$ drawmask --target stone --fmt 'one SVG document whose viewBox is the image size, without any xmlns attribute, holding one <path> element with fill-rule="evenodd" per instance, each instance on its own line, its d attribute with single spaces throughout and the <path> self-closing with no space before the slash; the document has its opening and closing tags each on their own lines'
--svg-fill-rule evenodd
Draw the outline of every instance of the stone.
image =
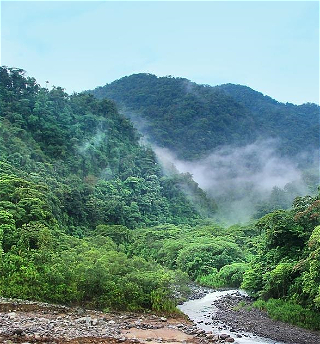
<svg viewBox="0 0 320 344">
<path fill-rule="evenodd" d="M 162 317 L 161 316 L 160 321 L 165 322 L 167 322 L 167 318 L 166 317 Z"/>
<path fill-rule="evenodd" d="M 41 340 L 42 338 L 40 334 L 41 333 L 34 333 L 33 337 L 34 337 L 35 340 Z"/>
<path fill-rule="evenodd" d="M 229 334 L 225 334 L 223 333 L 219 335 L 219 339 L 225 340 L 231 336 Z"/>
<path fill-rule="evenodd" d="M 14 312 L 10 312 L 9 314 L 8 312 L 8 316 L 10 320 L 15 320 L 17 316 L 18 315 Z"/>
<path fill-rule="evenodd" d="M 236 340 L 233 339 L 235 338 L 229 337 L 225 339 L 225 342 L 232 343 Z"/>
<path fill-rule="evenodd" d="M 85 317 L 86 321 L 85 321 L 87 326 L 90 326 L 92 321 L 91 317 L 90 316 L 87 316 Z"/>
<path fill-rule="evenodd" d="M 91 324 L 94 326 L 98 325 L 98 321 L 99 323 L 98 318 L 94 318 L 92 319 L 91 320 Z"/>
<path fill-rule="evenodd" d="M 22 336 L 24 332 L 23 329 L 19 328 L 15 329 L 13 331 L 14 336 L 15 335 Z"/>
<path fill-rule="evenodd" d="M 77 323 L 86 323 L 87 317 L 82 317 L 75 320 Z"/>
</svg>

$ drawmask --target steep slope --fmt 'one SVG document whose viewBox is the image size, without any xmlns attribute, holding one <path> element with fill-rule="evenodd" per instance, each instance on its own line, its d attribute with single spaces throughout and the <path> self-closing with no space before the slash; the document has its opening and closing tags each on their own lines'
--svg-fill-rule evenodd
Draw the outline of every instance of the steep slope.
<svg viewBox="0 0 320 344">
<path fill-rule="evenodd" d="M 180 190 L 181 180 L 176 182 L 164 176 L 152 150 L 139 144 L 139 135 L 128 120 L 117 112 L 114 103 L 108 100 L 97 101 L 93 96 L 86 94 L 67 95 L 61 88 L 54 88 L 50 91 L 39 87 L 33 78 L 24 78 L 22 70 L 1 68 L 1 79 L 0 92 L 1 100 L 0 153 L 1 161 L 7 163 L 20 176 L 26 177 L 30 181 L 41 181 L 48 185 L 61 204 L 57 216 L 64 220 L 68 228 L 81 226 L 94 228 L 98 224 L 105 223 L 120 224 L 133 228 L 139 225 L 155 225 L 161 223 L 185 223 L 197 218 L 199 214 Z M 195 194 L 205 197 L 199 188 L 194 184 Z"/>
<path fill-rule="evenodd" d="M 239 287 L 244 278 L 243 286 L 260 295 L 277 298 L 276 305 L 284 319 L 293 319 L 304 326 L 318 329 L 320 300 L 319 288 L 320 222 L 320 206 L 319 195 L 296 198 L 292 210 L 278 210 L 263 217 L 255 224 L 225 228 L 215 225 L 210 221 L 199 221 L 201 210 L 214 210 L 215 206 L 187 173 L 165 177 L 152 150 L 140 144 L 140 136 L 129 121 L 118 112 L 113 101 L 95 99 L 92 95 L 82 94 L 67 95 L 62 88 L 42 89 L 33 78 L 25 77 L 22 69 L 0 68 L 0 296 L 13 297 L 109 309 L 139 311 L 147 309 L 159 312 L 174 312 L 177 299 L 184 295 L 189 278 L 212 287 Z M 234 191 L 239 195 L 248 194 L 251 186 L 245 184 L 243 188 L 232 187 L 223 196 L 227 205 Z M 272 205 L 282 204 L 281 191 L 275 188 Z M 231 171 L 234 177 L 240 166 L 235 153 L 236 166 Z M 211 171 L 220 161 L 213 159 L 207 170 Z M 245 105 L 238 105 L 229 97 L 238 110 Z M 275 306 L 273 299 L 265 307 Z M 192 201 L 196 199 L 199 211 Z M 229 167 L 222 170 L 225 175 Z"/>
<path fill-rule="evenodd" d="M 201 199 L 206 212 L 214 210 L 215 205 L 195 183 L 182 175 L 171 178 L 164 176 L 152 150 L 139 143 L 139 135 L 128 119 L 118 113 L 114 103 L 108 100 L 98 100 L 87 94 L 68 95 L 59 87 L 49 90 L 40 87 L 34 78 L 26 77 L 23 69 L 0 67 L 0 296 L 39 300 L 70 304 L 78 304 L 105 309 L 128 309 L 132 310 L 153 309 L 174 311 L 175 302 L 173 293 L 186 283 L 186 274 L 171 271 L 154 262 L 138 257 L 134 252 L 128 256 L 126 251 L 135 228 L 170 223 L 190 225 L 199 221 L 201 214 L 181 190 L 181 184 L 190 184 L 194 191 L 192 196 Z"/>
<path fill-rule="evenodd" d="M 131 117 L 157 145 L 171 149 L 177 154 L 179 158 L 193 160 L 206 155 L 215 148 L 226 145 L 234 145 L 239 146 L 253 143 L 258 139 L 268 139 L 272 138 L 280 140 L 279 153 L 286 155 L 293 156 L 303 151 L 317 149 L 319 144 L 319 107 L 314 104 L 307 104 L 299 106 L 291 104 L 282 104 L 247 87 L 229 84 L 216 87 L 195 84 L 186 79 L 167 77 L 159 77 L 149 74 L 136 74 L 118 80 L 90 92 L 98 98 L 110 98 L 123 107 L 123 113 Z"/>
<path fill-rule="evenodd" d="M 287 155 L 291 155 L 295 152 L 299 152 L 310 149 L 318 149 L 319 143 L 319 107 L 315 104 L 309 103 L 303 104 L 298 106 L 290 103 L 280 103 L 268 96 L 264 96 L 262 93 L 255 91 L 248 87 L 239 85 L 225 84 L 214 88 L 222 90 L 228 95 L 251 112 L 253 117 L 260 121 L 261 131 L 264 130 L 272 137 L 281 138 L 282 152 Z"/>
</svg>

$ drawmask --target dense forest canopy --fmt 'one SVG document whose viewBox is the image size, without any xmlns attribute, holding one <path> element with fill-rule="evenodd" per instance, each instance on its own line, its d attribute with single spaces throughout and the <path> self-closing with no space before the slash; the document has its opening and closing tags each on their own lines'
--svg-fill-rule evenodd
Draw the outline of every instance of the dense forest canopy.
<svg viewBox="0 0 320 344">
<path fill-rule="evenodd" d="M 202 204 L 206 203 L 206 195 L 185 175 L 169 178 L 164 175 L 154 153 L 150 148 L 139 143 L 139 135 L 128 119 L 118 113 L 114 103 L 108 100 L 99 101 L 89 94 L 79 94 L 67 95 L 61 87 L 53 87 L 50 91 L 39 87 L 34 79 L 24 77 L 22 70 L 1 68 L 1 158 L 32 180 L 41 180 L 47 184 L 58 183 L 52 191 L 57 192 L 59 183 L 59 197 L 64 202 L 62 207 L 67 219 L 76 225 L 96 225 L 102 222 L 110 222 L 134 227 L 143 224 L 155 225 L 166 222 L 178 223 L 198 218 L 199 214 L 180 190 L 180 184 L 192 184 L 194 197 L 203 199 Z M 204 207 L 204 211 L 214 211 L 214 203 L 207 202 L 210 209 Z"/>
<path fill-rule="evenodd" d="M 180 172 L 189 172 L 199 185 L 218 205 L 217 220 L 227 223 L 245 222 L 252 217 L 259 217 L 278 208 L 288 209 L 296 196 L 301 196 L 307 193 L 315 194 L 318 183 L 319 149 L 319 106 L 310 103 L 298 106 L 289 103 L 283 104 L 246 86 L 229 84 L 218 86 L 199 85 L 184 78 L 160 77 L 150 74 L 134 74 L 88 92 L 100 99 L 113 99 L 120 108 L 122 113 L 133 121 L 136 127 L 151 144 L 162 163 L 174 164 Z"/>
<path fill-rule="evenodd" d="M 2 67 L 0 71 L 0 219 L 0 239 L 2 250 L 0 291 L 5 295 L 36 298 L 62 302 L 92 301 L 95 291 L 89 296 L 88 286 L 98 258 L 105 268 L 113 259 L 121 277 L 106 271 L 102 272 L 108 281 L 102 280 L 96 283 L 106 283 L 102 288 L 106 291 L 110 282 L 114 287 L 111 292 L 116 293 L 120 285 L 131 286 L 135 290 L 140 282 L 131 280 L 127 274 L 136 268 L 129 269 L 131 263 L 143 272 L 155 274 L 154 286 L 171 281 L 170 272 L 165 282 L 161 282 L 163 274 L 160 266 L 137 259 L 127 260 L 126 254 L 119 250 L 112 239 L 99 234 L 92 239 L 92 233 L 100 226 L 108 226 L 117 233 L 138 227 L 151 226 L 167 223 L 180 224 L 191 224 L 200 221 L 202 214 L 214 213 L 216 206 L 188 175 L 177 175 L 170 177 L 164 175 L 153 151 L 139 143 L 139 135 L 128 119 L 119 114 L 113 102 L 108 100 L 98 100 L 87 94 L 67 95 L 61 87 L 54 87 L 50 90 L 40 87 L 34 78 L 27 77 L 22 69 Z M 123 301 L 124 305 L 112 305 L 112 307 L 136 307 L 150 307 L 151 290 L 145 291 L 139 286 L 141 292 L 147 300 Z M 81 262 L 78 273 L 70 264 L 70 271 L 65 265 L 74 260 Z M 188 198 L 181 189 L 185 184 L 190 191 Z M 109 307 L 107 301 L 93 301 Z M 71 293 L 63 296 L 63 287 Z"/>
<path fill-rule="evenodd" d="M 240 146 L 253 143 L 258 139 L 266 139 L 275 138 L 280 140 L 279 152 L 283 155 L 295 156 L 301 152 L 318 150 L 319 141 L 319 106 L 312 104 L 297 105 L 280 103 L 245 86 L 229 84 L 213 87 L 206 85 L 199 85 L 183 78 L 165 77 L 160 77 L 150 74 L 136 74 L 120 79 L 90 92 L 100 99 L 105 98 L 112 99 L 123 108 L 123 113 L 131 117 L 137 125 L 143 126 L 143 131 L 149 134 L 151 138 L 157 145 L 171 149 L 182 159 L 194 160 L 204 156 L 214 149 L 220 146 L 231 145 Z"/>
<path fill-rule="evenodd" d="M 67 95 L 61 87 L 42 88 L 21 69 L 0 67 L 0 295 L 100 308 L 106 311 L 111 309 L 140 311 L 175 312 L 175 304 L 187 295 L 190 281 L 213 287 L 243 287 L 260 299 L 256 306 L 267 309 L 275 317 L 319 330 L 320 316 L 320 194 L 296 197 L 290 209 L 283 209 L 284 196 L 295 191 L 273 189 L 271 204 L 262 204 L 257 219 L 243 225 L 235 224 L 229 227 L 214 223 L 211 217 L 217 210 L 217 205 L 193 180 L 190 173 L 165 175 L 163 167 L 150 147 L 142 144 L 139 133 L 128 119 L 119 113 L 114 101 L 106 99 L 99 100 L 87 93 Z M 158 116 L 159 136 L 164 138 L 165 128 L 172 119 L 172 128 L 179 129 L 176 124 L 182 122 L 187 126 L 197 113 L 191 110 L 189 120 L 183 120 L 185 113 L 179 110 L 199 104 L 208 112 L 211 106 L 222 108 L 218 122 L 213 121 L 212 129 L 220 121 L 221 134 L 202 146 L 195 142 L 189 155 L 180 150 L 182 156 L 192 158 L 203 153 L 211 144 L 222 144 L 229 136 L 223 131 L 237 128 L 232 118 L 237 115 L 245 127 L 254 112 L 254 100 L 249 101 L 250 96 L 261 98 L 261 108 L 269 106 L 277 111 L 293 108 L 292 116 L 303 117 L 300 135 L 288 148 L 286 154 L 292 153 L 302 137 L 310 135 L 310 147 L 314 146 L 314 104 L 299 106 L 280 104 L 247 88 L 248 95 L 243 100 L 238 86 L 222 86 L 214 89 L 193 84 L 184 79 L 162 78 L 143 74 L 119 80 L 117 85 L 133 77 L 144 91 L 140 95 L 140 106 L 156 106 L 154 117 L 175 100 L 176 111 L 182 115 L 176 122 L 174 111 L 163 124 Z M 160 82 L 164 85 L 163 98 L 150 98 L 148 92 Z M 236 140 L 237 135 L 246 142 L 256 130 L 249 131 L 245 137 L 236 134 L 229 140 Z M 121 92 L 129 98 L 138 96 L 123 88 Z M 192 135 L 207 121 L 202 118 Z M 214 96 L 210 101 L 205 97 L 213 92 Z M 174 140 L 168 136 L 168 142 L 174 146 Z M 229 89 L 229 96 L 223 88 Z"/>
</svg>

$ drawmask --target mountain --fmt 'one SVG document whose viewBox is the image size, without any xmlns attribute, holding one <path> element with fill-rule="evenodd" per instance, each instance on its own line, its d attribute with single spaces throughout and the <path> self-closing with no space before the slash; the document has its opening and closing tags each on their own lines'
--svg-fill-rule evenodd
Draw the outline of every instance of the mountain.
<svg viewBox="0 0 320 344">
<path fill-rule="evenodd" d="M 131 118 L 138 128 L 150 137 L 152 142 L 161 147 L 169 148 L 181 159 L 196 160 L 209 154 L 212 150 L 226 145 L 237 146 L 242 146 L 253 143 L 259 139 L 275 139 L 280 141 L 279 148 L 279 154 L 293 157 L 302 152 L 317 150 L 319 145 L 319 106 L 312 104 L 297 105 L 280 103 L 273 99 L 245 86 L 228 84 L 214 87 L 206 85 L 199 85 L 183 78 L 160 77 L 150 74 L 135 74 L 115 81 L 89 92 L 99 99 L 107 98 L 115 101 L 125 115 Z"/>
<path fill-rule="evenodd" d="M 162 314 L 175 313 L 178 302 L 187 295 L 190 280 L 213 288 L 242 287 L 271 301 L 259 300 L 260 308 L 276 309 L 276 316 L 313 329 L 319 329 L 320 285 L 319 263 L 320 249 L 320 195 L 296 198 L 291 209 L 274 211 L 257 221 L 225 228 L 204 217 L 216 212 L 216 205 L 194 181 L 190 173 L 176 173 L 173 167 L 161 165 L 152 149 L 142 143 L 141 136 L 129 120 L 119 113 L 114 102 L 108 99 L 99 100 L 87 93 L 67 95 L 61 87 L 42 88 L 21 69 L 0 67 L 0 296 L 4 297 L 34 300 L 97 308 L 103 310 L 153 311 Z M 213 135 L 220 144 L 226 137 L 224 130 L 231 130 L 224 120 L 227 114 L 248 124 L 259 111 L 250 107 L 249 97 L 260 99 L 265 108 L 288 109 L 291 105 L 279 105 L 249 89 L 244 89 L 238 94 L 230 95 L 241 88 L 225 85 L 229 93 L 216 87 L 212 98 L 212 88 L 196 85 L 182 79 L 164 78 L 163 96 L 144 100 L 149 107 L 154 106 L 157 123 L 165 128 L 170 118 L 176 124 L 174 115 L 162 123 L 156 116 L 175 102 L 176 110 L 172 115 L 180 114 L 177 123 L 191 124 L 182 120 L 188 112 L 196 124 L 194 150 L 198 145 L 196 139 L 204 119 L 198 121 L 202 108 L 210 119 L 218 119 L 212 127 L 211 121 L 205 124 L 215 130 L 221 121 L 221 135 Z M 210 173 L 217 167 L 223 166 L 221 176 L 231 174 L 231 179 L 221 179 L 213 186 L 213 196 L 217 193 L 219 184 L 227 183 L 230 187 L 222 196 L 226 213 L 231 216 L 230 199 L 250 194 L 250 174 L 244 185 L 232 184 L 240 168 L 249 171 L 256 163 L 249 153 L 249 164 L 243 167 L 238 157 L 240 149 L 228 159 L 237 163 L 231 168 L 222 164 L 220 159 L 211 159 L 203 170 L 210 172 L 205 180 L 212 182 Z M 294 185 L 284 190 L 274 189 L 269 210 L 284 204 L 283 191 L 295 194 Z M 158 77 L 143 75 L 142 79 L 151 77 L 157 90 Z M 244 100 L 235 100 L 243 91 L 248 92 Z M 254 177 L 259 180 L 267 181 L 264 173 Z M 298 108 L 310 109 L 311 122 L 313 104 Z M 260 216 L 266 213 L 263 203 L 259 210 Z M 293 167 L 286 161 L 284 173 Z M 139 97 L 132 91 L 128 90 L 128 97 Z M 235 120 L 230 120 L 230 126 L 236 131 Z M 270 155 L 263 154 L 261 160 L 269 160 Z M 253 200 L 257 204 L 257 196 L 252 192 Z M 171 169 L 169 175 L 164 174 L 165 169 Z M 198 168 L 200 163 L 189 162 Z M 151 85 L 140 96 L 150 91 Z M 279 160 L 273 160 L 278 169 Z M 167 142 L 174 144 L 176 137 Z M 237 200 L 243 205 L 243 197 Z"/>
<path fill-rule="evenodd" d="M 139 143 L 140 136 L 128 119 L 119 114 L 113 102 L 108 100 L 97 100 L 92 95 L 84 94 L 67 95 L 62 88 L 54 88 L 50 91 L 39 87 L 33 78 L 25 78 L 23 70 L 1 68 L 0 94 L 1 98 L 0 157 L 2 162 L 18 175 L 30 181 L 40 181 L 48 186 L 53 195 L 57 195 L 61 203 L 61 210 L 58 215 L 67 227 L 80 225 L 85 228 L 92 228 L 101 223 L 125 225 L 131 228 L 142 225 L 155 225 L 168 222 L 177 223 L 192 221 L 200 216 L 194 204 L 180 190 L 180 185 L 192 183 L 187 177 L 169 178 L 164 175 L 153 151 Z M 193 196 L 204 205 L 206 202 L 204 193 L 193 183 Z M 212 211 L 213 202 L 208 200 L 207 205 L 210 209 L 205 211 Z"/>
<path fill-rule="evenodd" d="M 179 294 L 179 288 L 187 283 L 186 275 L 168 270 L 152 260 L 148 261 L 133 252 L 128 253 L 132 238 L 132 233 L 139 228 L 170 224 L 190 226 L 199 222 L 203 217 L 215 212 L 216 206 L 187 174 L 165 175 L 152 149 L 140 143 L 140 135 L 129 120 L 118 112 L 114 102 L 107 100 L 98 100 L 88 93 L 68 95 L 61 87 L 54 87 L 50 90 L 40 87 L 34 78 L 28 77 L 23 69 L 0 67 L 0 296 L 82 305 L 107 309 L 122 309 L 139 310 L 152 308 L 174 310 L 173 290 Z"/>
</svg>

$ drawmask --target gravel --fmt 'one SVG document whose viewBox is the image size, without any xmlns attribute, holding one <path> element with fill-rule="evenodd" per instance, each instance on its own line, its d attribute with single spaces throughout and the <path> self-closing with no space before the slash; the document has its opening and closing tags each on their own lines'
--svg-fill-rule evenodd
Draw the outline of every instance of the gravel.
<svg viewBox="0 0 320 344">
<path fill-rule="evenodd" d="M 258 336 L 270 338 L 273 340 L 293 344 L 320 344 L 320 331 L 311 331 L 295 326 L 270 319 L 265 311 L 261 311 L 253 307 L 252 306 L 252 299 L 239 294 L 235 295 L 229 295 L 221 299 L 217 300 L 213 303 L 219 310 L 212 316 L 212 320 L 218 323 L 222 322 L 231 327 L 233 332 L 239 332 L 243 331 L 247 332 L 251 332 Z"/>
</svg>

